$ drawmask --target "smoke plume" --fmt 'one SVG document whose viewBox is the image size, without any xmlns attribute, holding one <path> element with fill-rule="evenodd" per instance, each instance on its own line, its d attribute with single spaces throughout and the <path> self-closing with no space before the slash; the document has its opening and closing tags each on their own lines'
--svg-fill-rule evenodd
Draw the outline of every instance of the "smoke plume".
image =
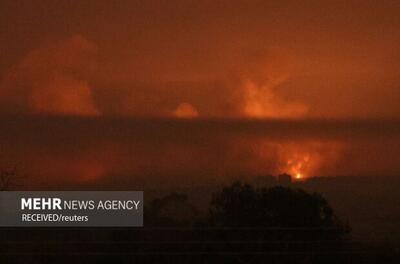
<svg viewBox="0 0 400 264">
<path fill-rule="evenodd" d="M 50 45 L 44 45 L 32 51 L 28 54 L 8 72 L 0 84 L 1 88 L 0 95 L 3 111 L 44 114 L 74 115 L 85 116 L 94 116 L 100 114 L 95 102 L 92 89 L 85 77 L 93 67 L 93 55 L 96 51 L 96 46 L 85 38 L 79 35 L 67 39 Z"/>
</svg>

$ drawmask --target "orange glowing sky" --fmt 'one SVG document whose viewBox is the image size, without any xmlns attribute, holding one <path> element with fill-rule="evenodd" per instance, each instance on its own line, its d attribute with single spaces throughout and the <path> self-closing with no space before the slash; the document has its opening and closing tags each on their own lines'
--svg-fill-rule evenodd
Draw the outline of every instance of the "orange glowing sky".
<svg viewBox="0 0 400 264">
<path fill-rule="evenodd" d="M 212 119 L 225 124 L 237 119 L 244 130 L 248 129 L 246 119 L 263 120 L 345 120 L 352 131 L 367 132 L 354 127 L 351 120 L 393 120 L 395 128 L 400 117 L 400 1 L 193 1 L 180 0 L 162 1 L 37 1 L 8 0 L 0 2 L 0 100 L 0 114 L 5 121 L 16 116 L 38 117 L 51 127 L 59 125 L 61 134 L 69 130 L 62 121 L 47 118 L 76 118 L 80 128 L 82 120 L 96 120 L 98 125 L 90 128 L 94 143 L 82 146 L 87 131 L 72 131 L 80 148 L 69 148 L 51 136 L 33 143 L 30 134 L 47 134 L 42 128 L 29 130 L 19 138 L 34 150 L 25 152 L 20 148 L 13 149 L 3 134 L 0 163 L 20 163 L 44 177 L 52 177 L 60 171 L 84 181 L 116 174 L 149 174 L 168 175 L 188 172 L 200 175 L 289 173 L 300 178 L 318 175 L 397 173 L 398 167 L 391 154 L 399 152 L 398 148 L 384 149 L 377 134 L 360 143 L 334 136 L 312 136 L 319 124 L 298 139 L 296 134 L 286 130 L 276 139 L 254 137 L 253 131 L 226 138 L 225 131 L 214 134 L 206 132 L 192 143 L 173 138 L 168 141 L 158 140 L 165 131 L 160 130 L 151 137 L 137 133 L 125 144 L 113 135 L 107 138 L 98 135 L 108 120 L 138 120 L 169 118 L 172 128 L 175 123 Z M 204 158 L 205 153 L 220 151 L 218 163 Z M 189 126 L 188 135 L 209 128 L 200 126 Z M 374 155 L 385 157 L 373 166 L 366 164 Z M 360 153 L 372 151 L 375 143 L 381 152 L 359 157 Z M 343 125 L 341 133 L 346 134 L 347 128 Z M 19 130 L 5 126 L 4 130 Z M 11 158 L 4 152 L 12 152 Z"/>
<path fill-rule="evenodd" d="M 318 117 L 400 117 L 399 90 L 400 4 L 396 1 L 276 1 L 186 1 L 182 0 L 162 1 L 121 1 L 117 3 L 106 1 L 43 1 L 37 2 L 15 0 L 2 2 L 0 7 L 2 28 L 0 32 L 0 64 L 2 111 L 13 112 L 35 111 L 93 115 L 101 114 L 148 115 L 170 115 L 183 103 L 189 104 L 199 116 L 240 116 L 283 117 L 304 115 Z"/>
</svg>

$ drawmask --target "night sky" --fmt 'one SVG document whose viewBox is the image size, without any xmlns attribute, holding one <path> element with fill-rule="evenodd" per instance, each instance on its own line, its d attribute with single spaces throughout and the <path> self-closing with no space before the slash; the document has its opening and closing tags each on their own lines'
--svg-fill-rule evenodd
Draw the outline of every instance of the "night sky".
<svg viewBox="0 0 400 264">
<path fill-rule="evenodd" d="M 396 175 L 400 170 L 400 86 L 400 2 L 396 1 L 104 1 L 35 1 L 3 0 L 0 4 L 0 165 L 4 167 L 16 165 L 25 173 L 43 181 L 92 181 L 113 176 L 158 178 L 177 179 L 182 175 L 191 175 L 190 179 L 260 175 L 288 173 L 299 179 L 317 176 L 366 175 Z"/>
</svg>

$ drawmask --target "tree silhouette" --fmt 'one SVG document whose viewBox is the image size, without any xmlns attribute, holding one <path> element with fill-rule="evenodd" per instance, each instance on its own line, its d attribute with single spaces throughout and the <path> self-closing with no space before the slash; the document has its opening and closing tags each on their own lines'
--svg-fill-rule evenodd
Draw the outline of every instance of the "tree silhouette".
<svg viewBox="0 0 400 264">
<path fill-rule="evenodd" d="M 280 228 L 284 230 L 318 230 L 320 231 L 313 233 L 318 234 L 319 238 L 325 233 L 320 230 L 329 230 L 330 238 L 334 237 L 339 238 L 350 230 L 340 222 L 326 200 L 320 195 L 315 193 L 310 194 L 302 190 L 289 188 L 280 186 L 269 188 L 256 189 L 247 184 L 235 183 L 233 185 L 224 188 L 221 192 L 214 194 L 211 202 L 210 217 L 210 221 L 212 225 L 222 227 L 241 227 L 264 228 Z"/>
</svg>

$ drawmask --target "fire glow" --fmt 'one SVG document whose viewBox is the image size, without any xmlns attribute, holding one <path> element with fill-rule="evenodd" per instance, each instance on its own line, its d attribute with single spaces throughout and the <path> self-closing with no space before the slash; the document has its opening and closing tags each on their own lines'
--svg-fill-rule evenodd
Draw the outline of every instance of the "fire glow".
<svg viewBox="0 0 400 264">
<path fill-rule="evenodd" d="M 273 173 L 275 175 L 287 173 L 297 180 L 304 179 L 318 175 L 328 168 L 334 167 L 344 148 L 343 143 L 330 141 L 318 141 L 296 142 L 278 142 L 262 141 L 257 145 L 259 154 L 258 158 L 266 164 L 276 163 L 276 166 L 269 166 L 261 167 L 259 174 Z M 258 166 L 263 163 L 259 161 Z"/>
</svg>

